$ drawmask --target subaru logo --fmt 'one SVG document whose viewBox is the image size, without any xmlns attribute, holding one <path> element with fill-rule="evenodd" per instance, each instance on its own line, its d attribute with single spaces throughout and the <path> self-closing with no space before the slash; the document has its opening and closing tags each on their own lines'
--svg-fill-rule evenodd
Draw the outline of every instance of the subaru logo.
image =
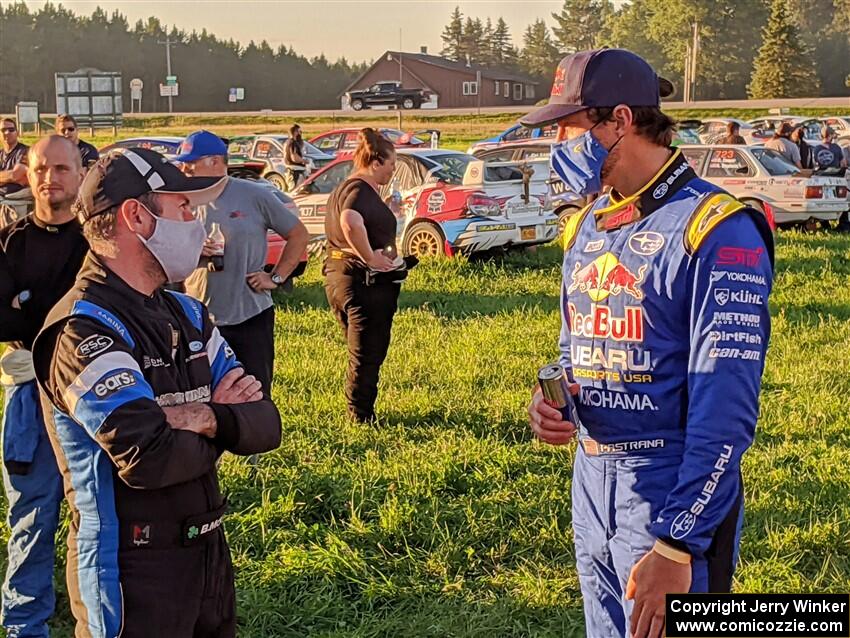
<svg viewBox="0 0 850 638">
<path fill-rule="evenodd" d="M 663 182 L 657 186 L 653 192 L 653 198 L 657 200 L 662 198 L 668 192 L 669 188 L 668 184 L 665 182 Z"/>
<path fill-rule="evenodd" d="M 679 540 L 687 536 L 692 530 L 696 522 L 696 516 L 688 511 L 683 511 L 675 518 L 671 526 L 671 537 L 675 540 Z"/>
<path fill-rule="evenodd" d="M 189 347 L 192 352 L 198 352 L 202 350 L 203 348 L 203 344 L 199 341 L 194 341 L 190 342 Z"/>
</svg>

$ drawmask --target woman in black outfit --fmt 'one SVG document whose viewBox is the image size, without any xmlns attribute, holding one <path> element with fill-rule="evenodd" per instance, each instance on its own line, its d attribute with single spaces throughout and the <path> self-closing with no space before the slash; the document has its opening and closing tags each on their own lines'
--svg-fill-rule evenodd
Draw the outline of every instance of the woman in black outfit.
<svg viewBox="0 0 850 638">
<path fill-rule="evenodd" d="M 341 324 L 348 343 L 349 360 L 345 389 L 350 416 L 362 422 L 375 420 L 374 405 L 376 400 L 380 367 L 388 352 L 392 322 L 396 310 L 400 287 L 399 277 L 394 274 L 398 262 L 394 261 L 397 219 L 378 194 L 379 188 L 390 181 L 396 162 L 393 144 L 371 128 L 363 128 L 354 155 L 355 172 L 334 190 L 329 199 L 325 223 L 325 231 L 328 243 L 328 254 L 324 269 L 326 294 L 332 310 Z"/>
</svg>

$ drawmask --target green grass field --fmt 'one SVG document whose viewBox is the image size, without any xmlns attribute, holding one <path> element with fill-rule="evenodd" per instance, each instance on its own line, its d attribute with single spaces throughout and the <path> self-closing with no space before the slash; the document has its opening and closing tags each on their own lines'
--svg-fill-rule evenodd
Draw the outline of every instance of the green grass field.
<svg viewBox="0 0 850 638">
<path fill-rule="evenodd" d="M 236 566 L 241 637 L 511 637 L 583 635 L 583 620 L 572 546 L 569 491 L 573 448 L 553 449 L 532 441 L 524 414 L 537 367 L 556 357 L 560 250 L 552 245 L 536 252 L 470 262 L 463 259 L 430 261 L 415 270 L 403 288 L 389 356 L 384 367 L 378 409 L 384 420 L 371 427 L 347 422 L 342 391 L 346 347 L 326 306 L 318 264 L 313 262 L 291 296 L 278 299 L 275 398 L 284 419 L 283 444 L 252 467 L 242 458 L 225 458 L 220 472 L 232 509 L 226 526 Z M 747 516 L 735 589 L 752 592 L 850 591 L 850 374 L 850 236 L 788 232 L 779 238 L 776 285 L 771 300 L 773 332 L 765 376 L 757 440 L 744 462 Z M 65 594 L 59 598 L 56 636 L 72 635 Z"/>
</svg>

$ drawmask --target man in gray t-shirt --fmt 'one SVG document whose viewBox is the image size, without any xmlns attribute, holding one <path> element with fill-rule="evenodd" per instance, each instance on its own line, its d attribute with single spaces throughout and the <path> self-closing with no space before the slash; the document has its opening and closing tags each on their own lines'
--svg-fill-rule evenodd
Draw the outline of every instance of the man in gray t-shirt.
<svg viewBox="0 0 850 638">
<path fill-rule="evenodd" d="M 266 392 L 270 392 L 274 357 L 274 307 L 270 292 L 285 281 L 299 264 L 309 239 L 309 233 L 297 217 L 297 208 L 290 198 L 269 185 L 242 179 L 229 178 L 226 187 L 216 201 L 197 208 L 197 215 L 204 223 L 209 235 L 214 223 L 218 225 L 224 237 L 223 269 L 211 270 L 205 261 L 185 282 L 187 292 L 205 303 L 222 334 L 248 372 L 261 381 Z M 223 141 L 211 132 L 199 131 L 187 137 L 176 160 L 183 163 L 184 173 L 196 176 L 222 176 L 227 174 L 227 149 Z M 286 239 L 286 244 L 271 273 L 265 272 L 269 229 Z M 209 240 L 204 255 L 210 257 L 212 245 Z"/>
</svg>

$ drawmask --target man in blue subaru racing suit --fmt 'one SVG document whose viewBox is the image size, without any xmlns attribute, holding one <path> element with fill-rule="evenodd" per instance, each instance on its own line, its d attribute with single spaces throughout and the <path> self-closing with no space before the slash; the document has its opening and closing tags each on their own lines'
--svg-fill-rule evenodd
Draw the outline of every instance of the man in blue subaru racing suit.
<svg viewBox="0 0 850 638">
<path fill-rule="evenodd" d="M 559 64 L 549 104 L 525 117 L 526 126 L 560 125 L 551 158 L 553 172 L 578 196 L 591 196 L 611 188 L 565 224 L 560 359 L 572 380 L 581 424 L 568 423 L 536 393 L 528 410 L 533 431 L 542 441 L 562 445 L 578 435 L 572 493 L 576 552 L 588 637 L 663 635 L 665 593 L 730 591 L 744 509 L 740 459 L 754 438 L 761 378 L 769 335 L 768 297 L 772 283 L 773 237 L 763 216 L 697 176 L 682 155 L 669 147 L 675 124 L 659 110 L 659 99 L 672 93 L 672 84 L 659 77 L 643 59 L 625 50 L 606 49 L 574 53 Z"/>
</svg>

